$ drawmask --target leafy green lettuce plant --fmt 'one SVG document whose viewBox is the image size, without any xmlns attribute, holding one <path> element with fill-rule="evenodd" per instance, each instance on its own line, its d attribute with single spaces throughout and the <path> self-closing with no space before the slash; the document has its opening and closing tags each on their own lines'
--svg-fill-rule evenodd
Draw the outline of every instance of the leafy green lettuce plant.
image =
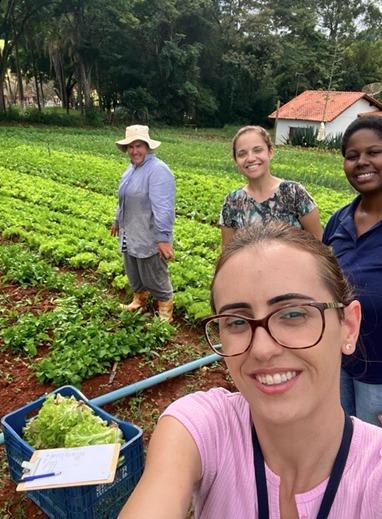
<svg viewBox="0 0 382 519">
<path fill-rule="evenodd" d="M 66 397 L 56 394 L 47 397 L 37 416 L 27 423 L 23 431 L 25 439 L 34 449 L 40 449 L 70 447 L 76 447 L 96 444 L 123 443 L 123 436 L 122 432 L 115 423 L 109 424 L 98 416 L 94 412 L 83 400 L 75 400 L 74 396 Z"/>
</svg>

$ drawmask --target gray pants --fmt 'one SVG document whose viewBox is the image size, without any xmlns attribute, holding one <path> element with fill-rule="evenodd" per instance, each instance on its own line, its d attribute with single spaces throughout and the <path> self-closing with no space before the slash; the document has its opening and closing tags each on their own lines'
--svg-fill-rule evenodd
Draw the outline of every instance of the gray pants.
<svg viewBox="0 0 382 519">
<path fill-rule="evenodd" d="M 167 262 L 157 254 L 147 258 L 137 258 L 123 253 L 125 270 L 131 286 L 134 292 L 140 292 L 144 290 L 148 290 L 155 300 L 165 301 L 172 298 L 173 290 L 169 276 Z"/>
</svg>

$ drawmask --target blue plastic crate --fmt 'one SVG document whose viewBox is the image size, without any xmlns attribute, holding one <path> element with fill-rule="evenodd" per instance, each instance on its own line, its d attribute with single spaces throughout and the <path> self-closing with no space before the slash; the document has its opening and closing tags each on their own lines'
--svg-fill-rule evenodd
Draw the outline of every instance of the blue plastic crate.
<svg viewBox="0 0 382 519">
<path fill-rule="evenodd" d="M 78 400 L 83 400 L 92 408 L 97 415 L 108 422 L 115 422 L 122 431 L 126 443 L 122 444 L 120 453 L 121 459 L 118 465 L 114 482 L 109 484 L 30 491 L 26 493 L 51 519 L 115 519 L 139 480 L 143 471 L 144 462 L 142 430 L 131 423 L 122 421 L 112 416 L 90 402 L 82 393 L 72 386 L 64 386 L 52 392 L 54 394 L 59 393 L 63 396 L 73 396 Z M 22 477 L 22 461 L 29 461 L 34 450 L 29 444 L 22 439 L 22 431 L 28 419 L 37 413 L 48 395 L 46 395 L 19 409 L 4 416 L 1 421 L 3 427 L 5 443 L 11 479 L 17 483 Z"/>
</svg>

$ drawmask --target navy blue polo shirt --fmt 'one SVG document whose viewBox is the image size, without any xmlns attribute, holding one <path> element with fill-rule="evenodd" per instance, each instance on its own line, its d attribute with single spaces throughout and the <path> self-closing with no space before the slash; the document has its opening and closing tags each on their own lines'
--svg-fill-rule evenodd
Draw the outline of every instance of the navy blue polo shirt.
<svg viewBox="0 0 382 519">
<path fill-rule="evenodd" d="M 356 297 L 362 304 L 362 319 L 360 337 L 366 352 L 366 358 L 361 354 L 359 347 L 352 356 L 343 356 L 343 367 L 348 373 L 362 382 L 374 384 L 382 384 L 382 219 L 361 236 L 357 237 L 354 221 L 354 212 L 362 197 L 358 196 L 353 202 L 342 208 L 331 217 L 325 228 L 323 242 L 332 248 L 344 273 L 355 290 Z"/>
</svg>

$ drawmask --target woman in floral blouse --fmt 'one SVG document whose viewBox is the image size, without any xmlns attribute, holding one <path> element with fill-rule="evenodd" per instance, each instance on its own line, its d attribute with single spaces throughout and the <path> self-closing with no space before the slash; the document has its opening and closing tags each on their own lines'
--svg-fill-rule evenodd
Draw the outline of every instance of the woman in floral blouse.
<svg viewBox="0 0 382 519">
<path fill-rule="evenodd" d="M 260 220 L 265 223 L 275 219 L 283 221 L 312 233 L 318 239 L 322 239 L 322 230 L 318 210 L 313 199 L 301 184 L 281 179 L 272 175 L 270 171 L 270 162 L 274 152 L 272 141 L 267 131 L 259 126 L 245 126 L 238 131 L 233 140 L 233 156 L 239 170 L 247 179 L 247 185 L 228 194 L 225 198 L 219 221 L 221 227 L 223 247 L 232 239 L 236 230 L 250 225 Z"/>
</svg>

